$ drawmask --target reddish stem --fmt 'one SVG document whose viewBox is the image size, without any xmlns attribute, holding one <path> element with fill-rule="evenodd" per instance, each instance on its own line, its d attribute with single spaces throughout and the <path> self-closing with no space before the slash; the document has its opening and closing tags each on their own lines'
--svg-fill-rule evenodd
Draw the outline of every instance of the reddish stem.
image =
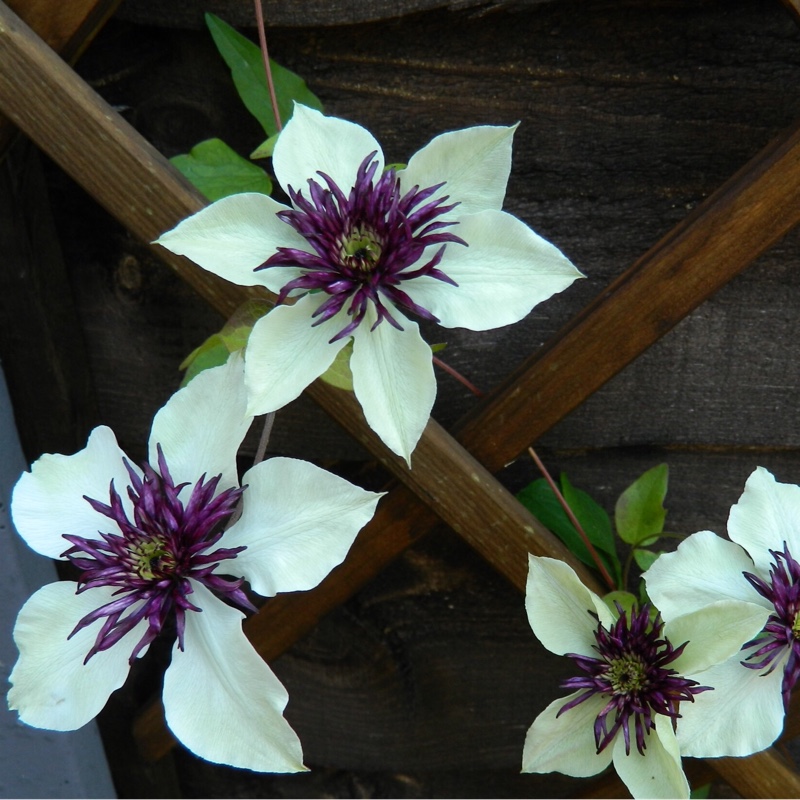
<svg viewBox="0 0 800 800">
<path fill-rule="evenodd" d="M 573 525 L 586 546 L 598 569 L 612 592 L 617 588 L 602 560 L 591 542 L 545 466 L 531 446 L 527 450 L 558 500 Z"/>
<path fill-rule="evenodd" d="M 276 126 L 278 132 L 282 131 L 282 123 L 280 117 L 271 69 L 267 45 L 262 5 L 261 0 L 254 0 L 260 46 L 262 54 L 268 89 Z"/>
<path fill-rule="evenodd" d="M 432 357 L 433 363 L 442 369 L 461 383 L 471 392 L 478 397 L 482 397 L 484 393 L 476 387 L 465 377 L 452 367 L 433 355 Z"/>
</svg>

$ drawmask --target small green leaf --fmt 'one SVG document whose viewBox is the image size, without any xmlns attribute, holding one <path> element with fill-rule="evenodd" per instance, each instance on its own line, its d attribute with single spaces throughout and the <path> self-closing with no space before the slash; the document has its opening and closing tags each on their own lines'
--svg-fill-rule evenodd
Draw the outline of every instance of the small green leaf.
<svg viewBox="0 0 800 800">
<path fill-rule="evenodd" d="M 261 124 L 268 136 L 274 135 L 278 130 L 274 117 L 260 48 L 215 15 L 207 13 L 205 17 L 208 28 L 220 53 L 231 71 L 235 86 L 246 107 Z M 292 115 L 294 101 L 318 110 L 322 110 L 322 103 L 308 88 L 304 79 L 270 59 L 270 64 L 280 118 L 284 125 Z"/>
<path fill-rule="evenodd" d="M 276 133 L 268 138 L 251 153 L 249 157 L 251 160 L 264 159 L 272 157 L 274 150 L 274 148 L 280 134 Z"/>
<path fill-rule="evenodd" d="M 572 553 L 584 563 L 596 568 L 595 562 L 583 540 L 568 518 L 558 499 L 544 479 L 538 479 L 517 493 L 517 498 L 543 525 L 560 539 Z M 621 573 L 621 566 L 617 556 L 613 537 L 610 533 L 610 522 L 606 513 L 584 493 L 574 489 L 562 474 L 562 486 L 567 485 L 574 502 L 576 497 L 581 498 L 576 502 L 570 503 L 570 507 L 613 578 L 619 584 Z"/>
<path fill-rule="evenodd" d="M 633 556 L 640 569 L 644 572 L 654 563 L 661 554 L 661 552 L 656 552 L 638 547 L 633 550 Z"/>
<path fill-rule="evenodd" d="M 258 192 L 268 195 L 272 192 L 272 183 L 268 175 L 261 168 L 240 156 L 220 139 L 213 138 L 197 144 L 188 154 L 176 156 L 170 159 L 174 166 L 200 191 L 212 202 L 227 196 L 242 192 Z"/>
<path fill-rule="evenodd" d="M 661 464 L 645 472 L 622 493 L 616 503 L 615 512 L 616 529 L 621 539 L 631 545 L 653 544 L 663 531 L 666 514 L 663 504 L 668 485 L 668 465 Z"/>
<path fill-rule="evenodd" d="M 353 391 L 353 379 L 349 364 L 352 351 L 352 339 L 339 351 L 330 367 L 320 376 L 322 380 L 340 389 L 348 391 Z"/>
<path fill-rule="evenodd" d="M 626 591 L 618 590 L 607 593 L 603 598 L 603 600 L 609 608 L 614 612 L 615 616 L 619 613 L 616 604 L 619 603 L 624 612 L 630 612 L 633 607 L 638 607 L 638 601 L 635 595 Z"/>
<path fill-rule="evenodd" d="M 248 299 L 234 313 L 219 333 L 214 333 L 184 359 L 178 369 L 186 371 L 180 387 L 184 386 L 203 370 L 225 364 L 230 354 L 245 347 L 255 322 L 273 307 L 265 301 L 256 299 Z"/>
<path fill-rule="evenodd" d="M 353 379 L 349 364 L 353 345 L 351 340 L 346 346 L 339 351 L 330 367 L 319 377 L 324 381 L 338 388 L 348 391 L 353 391 Z M 447 344 L 435 344 L 430 346 L 433 353 L 438 352 L 445 348 Z"/>
<path fill-rule="evenodd" d="M 690 800 L 706 800 L 709 798 L 711 787 L 711 783 L 707 783 L 697 788 L 692 788 L 690 792 Z"/>
</svg>

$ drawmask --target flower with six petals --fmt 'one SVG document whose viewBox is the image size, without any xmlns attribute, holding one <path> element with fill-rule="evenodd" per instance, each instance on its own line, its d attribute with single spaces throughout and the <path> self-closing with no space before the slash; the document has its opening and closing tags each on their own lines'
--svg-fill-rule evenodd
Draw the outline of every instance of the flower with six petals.
<svg viewBox="0 0 800 800">
<path fill-rule="evenodd" d="M 590 777 L 612 764 L 634 797 L 689 798 L 689 788 L 681 765 L 682 729 L 686 721 L 696 716 L 698 698 L 713 697 L 715 702 L 707 703 L 705 713 L 716 713 L 732 723 L 737 707 L 705 680 L 709 667 L 729 657 L 763 625 L 767 613 L 741 601 L 725 600 L 662 623 L 658 615 L 651 621 L 648 607 L 628 612 L 612 612 L 603 600 L 584 586 L 569 566 L 559 560 L 530 556 L 526 606 L 531 627 L 544 646 L 556 654 L 570 656 L 586 675 L 568 679 L 561 686 L 574 691 L 549 705 L 536 719 L 525 737 L 522 772 L 559 772 L 576 777 Z M 704 756 L 720 755 L 710 746 Z"/>
<path fill-rule="evenodd" d="M 293 203 L 290 208 L 262 194 L 244 193 L 221 199 L 161 236 L 157 243 L 224 278 L 243 285 L 263 285 L 285 301 L 255 324 L 246 348 L 246 379 L 251 414 L 274 412 L 298 396 L 306 386 L 328 369 L 339 351 L 352 339 L 351 367 L 355 394 L 371 427 L 394 452 L 408 460 L 427 422 L 436 394 L 431 352 L 408 313 L 451 327 L 485 330 L 518 322 L 540 302 L 570 285 L 580 274 L 560 251 L 501 208 L 510 169 L 513 128 L 482 126 L 441 134 L 413 156 L 405 168 L 386 167 L 379 143 L 364 127 L 298 105 L 278 140 L 273 157 L 274 173 Z"/>
<path fill-rule="evenodd" d="M 85 449 L 71 456 L 44 455 L 19 479 L 12 496 L 12 518 L 19 533 L 34 550 L 49 557 L 69 560 L 80 572 L 79 582 L 61 581 L 44 586 L 23 605 L 13 631 L 20 655 L 10 677 L 9 705 L 30 726 L 62 731 L 80 728 L 101 710 L 111 692 L 123 684 L 130 667 L 161 631 L 176 631 L 176 640 L 164 679 L 163 699 L 168 727 L 185 746 L 206 760 L 262 771 L 287 772 L 303 770 L 300 742 L 282 714 L 289 698 L 285 689 L 249 643 L 242 630 L 243 609 L 253 609 L 242 587 L 245 576 L 256 593 L 270 597 L 279 592 L 311 589 L 344 558 L 360 528 L 371 518 L 379 497 L 308 463 L 286 458 L 267 459 L 246 471 L 240 488 L 235 455 L 253 419 L 247 414 L 242 358 L 234 355 L 226 365 L 205 371 L 168 401 L 153 419 L 148 462 L 141 470 L 130 463 L 107 426 L 92 431 Z M 242 514 L 230 525 L 231 514 L 239 505 Z"/>
</svg>

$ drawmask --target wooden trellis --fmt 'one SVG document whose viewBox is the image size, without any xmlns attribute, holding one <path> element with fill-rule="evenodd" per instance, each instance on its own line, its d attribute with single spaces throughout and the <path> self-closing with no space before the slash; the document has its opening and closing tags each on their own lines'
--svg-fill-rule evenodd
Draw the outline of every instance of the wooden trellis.
<svg viewBox="0 0 800 800">
<path fill-rule="evenodd" d="M 528 552 L 567 560 L 591 587 L 594 579 L 492 476 L 593 393 L 800 222 L 800 127 L 795 127 L 769 145 L 616 280 L 479 405 L 478 409 L 447 432 L 432 419 L 412 457 L 412 470 L 383 446 L 367 425 L 353 396 L 319 381 L 307 389 L 310 395 L 394 474 L 397 481 L 370 524 L 361 532 L 345 562 L 313 591 L 273 598 L 244 625 L 248 636 L 264 658 L 271 661 L 312 628 L 322 616 L 355 593 L 406 548 L 443 521 L 518 588 L 524 589 Z M 135 235 L 148 242 L 206 204 L 173 168 L 9 9 L 0 2 L 0 110 Z M 772 749 L 746 759 L 719 759 L 706 762 L 744 796 L 800 796 L 800 779 Z M 217 310 L 228 317 L 252 291 L 229 284 L 158 247 L 156 253 Z M 153 760 L 165 754 L 173 744 L 158 703 L 145 710 L 134 728 L 142 752 Z M 794 712 L 787 717 L 786 737 L 800 734 L 800 716 Z M 86 2 L 86 8 L 107 10 L 114 4 Z"/>
</svg>

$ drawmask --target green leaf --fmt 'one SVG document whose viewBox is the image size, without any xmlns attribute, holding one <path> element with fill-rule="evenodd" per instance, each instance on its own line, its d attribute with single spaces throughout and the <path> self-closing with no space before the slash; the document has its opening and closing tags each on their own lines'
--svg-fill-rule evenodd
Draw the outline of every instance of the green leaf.
<svg viewBox="0 0 800 800">
<path fill-rule="evenodd" d="M 538 479 L 527 486 L 517 494 L 517 498 L 539 521 L 562 541 L 572 553 L 584 563 L 596 568 L 595 562 L 583 540 L 567 516 L 558 499 L 544 479 Z M 589 540 L 599 552 L 601 558 L 612 577 L 619 584 L 621 573 L 621 566 L 617 555 L 608 515 L 587 495 L 571 486 L 562 474 L 562 491 L 573 512 L 584 530 Z M 566 496 L 567 492 L 573 497 L 571 502 Z M 565 493 L 564 486 L 569 486 Z"/>
<path fill-rule="evenodd" d="M 351 340 L 348 344 L 339 351 L 330 367 L 319 377 L 324 381 L 338 388 L 348 391 L 354 391 L 352 374 L 349 363 L 353 345 Z M 430 346 L 433 353 L 443 350 L 447 344 L 434 344 Z"/>
<path fill-rule="evenodd" d="M 639 604 L 636 596 L 628 591 L 618 590 L 607 593 L 602 599 L 616 617 L 618 613 L 616 602 L 622 607 L 623 611 L 630 612 L 634 606 L 638 607 Z"/>
<path fill-rule="evenodd" d="M 711 787 L 711 783 L 707 783 L 697 788 L 692 788 L 690 792 L 690 796 L 691 800 L 706 800 L 709 798 Z"/>
<path fill-rule="evenodd" d="M 274 148 L 280 134 L 276 133 L 268 138 L 249 155 L 250 160 L 264 159 L 272 157 L 274 150 Z"/>
<path fill-rule="evenodd" d="M 633 556 L 640 569 L 644 572 L 654 563 L 661 554 L 661 552 L 656 552 L 642 548 L 636 548 L 633 552 Z"/>
<path fill-rule="evenodd" d="M 186 371 L 180 387 L 184 386 L 203 370 L 225 364 L 230 354 L 245 347 L 255 322 L 273 308 L 266 300 L 248 299 L 234 313 L 219 333 L 214 333 L 184 359 L 178 369 Z"/>
<path fill-rule="evenodd" d="M 259 47 L 213 14 L 207 13 L 205 17 L 208 28 L 220 53 L 231 71 L 234 84 L 245 106 L 256 118 L 270 137 L 278 131 L 273 112 L 266 79 L 262 55 Z M 293 100 L 321 111 L 322 105 L 318 98 L 310 91 L 302 78 L 270 59 L 270 64 L 280 118 L 284 125 L 289 119 L 293 111 Z"/>
<path fill-rule="evenodd" d="M 170 159 L 174 166 L 201 192 L 212 202 L 226 196 L 242 192 L 258 192 L 268 195 L 272 192 L 272 182 L 264 170 L 242 157 L 217 137 L 198 143 L 188 154 L 176 156 Z"/>
<path fill-rule="evenodd" d="M 352 351 L 352 339 L 339 351 L 330 367 L 320 376 L 322 380 L 338 388 L 348 391 L 353 391 L 353 379 L 349 364 Z"/>
<path fill-rule="evenodd" d="M 668 485 L 668 465 L 662 464 L 647 471 L 629 486 L 618 498 L 615 509 L 615 520 L 617 532 L 622 540 L 634 546 L 654 543 L 663 531 L 666 514 L 663 504 Z"/>
</svg>

